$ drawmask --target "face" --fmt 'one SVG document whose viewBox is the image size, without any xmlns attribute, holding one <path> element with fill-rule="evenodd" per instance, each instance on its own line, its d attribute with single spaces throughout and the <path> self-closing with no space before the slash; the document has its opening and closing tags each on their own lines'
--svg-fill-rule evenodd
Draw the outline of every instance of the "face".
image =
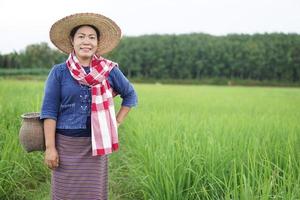
<svg viewBox="0 0 300 200">
<path fill-rule="evenodd" d="M 95 53 L 97 49 L 97 45 L 98 43 L 96 31 L 91 27 L 89 26 L 81 26 L 76 32 L 74 36 L 71 40 L 75 53 L 79 61 L 84 60 L 90 60 Z"/>
</svg>

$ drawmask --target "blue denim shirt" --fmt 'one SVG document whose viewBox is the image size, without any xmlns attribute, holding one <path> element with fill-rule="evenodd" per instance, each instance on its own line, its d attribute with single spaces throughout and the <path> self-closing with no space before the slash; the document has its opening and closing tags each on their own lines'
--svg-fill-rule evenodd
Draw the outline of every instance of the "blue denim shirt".
<svg viewBox="0 0 300 200">
<path fill-rule="evenodd" d="M 73 78 L 68 69 L 66 63 L 61 63 L 53 67 L 49 74 L 46 82 L 44 96 L 41 111 L 40 119 L 44 119 L 48 118 L 56 120 L 56 129 L 82 129 L 86 128 L 87 117 L 91 115 L 91 96 L 90 87 L 78 83 L 78 81 Z M 132 107 L 137 105 L 137 95 L 132 85 L 123 74 L 118 67 L 114 67 L 111 71 L 108 77 L 108 80 L 111 86 L 122 98 L 122 106 Z"/>
</svg>

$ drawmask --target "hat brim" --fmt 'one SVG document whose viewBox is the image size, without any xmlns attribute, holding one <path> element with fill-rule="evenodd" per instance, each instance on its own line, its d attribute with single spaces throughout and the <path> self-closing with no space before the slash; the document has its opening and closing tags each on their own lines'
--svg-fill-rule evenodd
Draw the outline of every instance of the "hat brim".
<svg viewBox="0 0 300 200">
<path fill-rule="evenodd" d="M 102 15 L 93 13 L 77 13 L 79 14 L 74 14 L 63 18 L 59 20 L 53 24 L 50 30 L 50 40 L 56 47 L 62 51 L 67 54 L 71 53 L 73 49 L 70 39 L 70 33 L 73 28 L 80 25 L 92 25 L 96 27 L 100 32 L 100 36 L 96 53 L 97 55 L 101 55 L 109 52 L 115 48 L 118 44 L 121 38 L 121 30 L 117 24 L 112 20 Z"/>
</svg>

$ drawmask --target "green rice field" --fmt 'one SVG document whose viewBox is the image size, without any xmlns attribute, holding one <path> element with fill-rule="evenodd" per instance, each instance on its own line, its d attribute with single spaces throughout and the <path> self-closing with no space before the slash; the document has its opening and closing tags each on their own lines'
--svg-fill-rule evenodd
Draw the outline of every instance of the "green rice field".
<svg viewBox="0 0 300 200">
<path fill-rule="evenodd" d="M 197 86 L 149 84 L 134 84 L 139 97 L 139 105 L 130 112 L 129 116 L 119 129 L 120 143 L 120 150 L 110 156 L 109 192 L 111 200 L 207 200 L 212 199 L 239 200 L 300 199 L 300 88 L 217 86 Z M 20 114 L 27 112 L 39 111 L 42 101 L 44 81 L 0 80 L 0 200 L 50 200 L 50 171 L 43 165 L 43 152 L 26 153 L 19 144 L 18 134 L 21 123 Z M 116 98 L 116 105 L 120 104 L 121 99 Z"/>
</svg>

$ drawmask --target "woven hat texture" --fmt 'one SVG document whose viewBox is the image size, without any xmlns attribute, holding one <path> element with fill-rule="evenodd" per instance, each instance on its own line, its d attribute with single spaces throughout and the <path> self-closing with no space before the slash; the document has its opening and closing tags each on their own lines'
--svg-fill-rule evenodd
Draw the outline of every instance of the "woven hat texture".
<svg viewBox="0 0 300 200">
<path fill-rule="evenodd" d="M 97 55 L 101 55 L 109 52 L 115 48 L 118 44 L 121 38 L 121 30 L 117 24 L 112 20 L 100 14 L 92 13 L 79 13 L 67 16 L 59 20 L 53 24 L 50 30 L 50 40 L 56 47 L 68 55 L 73 49 L 70 39 L 70 33 L 73 28 L 80 25 L 91 25 L 95 27 L 99 30 L 100 34 L 100 38 L 98 44 L 98 48 L 96 52 Z"/>
</svg>

